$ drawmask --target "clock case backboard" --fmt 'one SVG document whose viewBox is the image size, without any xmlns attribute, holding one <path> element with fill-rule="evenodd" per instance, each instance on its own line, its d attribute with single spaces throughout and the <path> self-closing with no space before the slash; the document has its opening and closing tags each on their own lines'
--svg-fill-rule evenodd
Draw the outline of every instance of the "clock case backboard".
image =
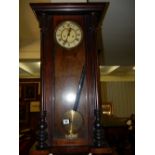
<svg viewBox="0 0 155 155">
<path fill-rule="evenodd" d="M 48 142 L 48 147 L 71 146 L 83 146 L 90 147 L 94 145 L 94 140 L 95 120 L 99 118 L 96 118 L 96 113 L 100 112 L 100 104 L 101 98 L 99 88 L 99 75 L 98 58 L 97 35 L 100 29 L 101 23 L 103 19 L 109 3 L 32 3 L 30 4 L 39 23 L 40 30 L 41 46 L 41 92 L 42 98 L 41 103 L 41 113 L 46 112 L 47 114 L 46 118 L 47 122 Z M 62 115 L 67 109 L 72 109 L 73 103 L 68 106 L 63 99 L 61 100 L 63 94 L 71 83 L 75 92 L 81 71 L 84 63 L 86 67 L 86 75 L 84 84 L 83 89 L 81 94 L 80 105 L 78 110 L 82 113 L 84 119 L 84 123 L 83 127 L 79 132 L 77 137 L 72 139 L 66 138 L 65 133 L 62 126 L 60 122 Z M 76 47 L 70 50 L 64 49 L 57 44 L 54 37 L 56 27 L 65 20 L 73 21 L 77 23 L 81 26 L 83 33 L 83 38 L 80 44 Z"/>
</svg>

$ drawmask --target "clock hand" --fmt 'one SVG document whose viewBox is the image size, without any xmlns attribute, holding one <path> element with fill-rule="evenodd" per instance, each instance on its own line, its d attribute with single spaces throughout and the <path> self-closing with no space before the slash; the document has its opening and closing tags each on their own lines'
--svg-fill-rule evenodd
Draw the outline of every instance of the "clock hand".
<svg viewBox="0 0 155 155">
<path fill-rule="evenodd" d="M 70 36 L 70 33 L 72 28 L 69 28 L 68 36 Z"/>
<path fill-rule="evenodd" d="M 71 28 L 69 28 L 66 39 L 65 39 L 63 44 L 65 44 L 67 42 L 69 35 L 70 37 Z"/>
<path fill-rule="evenodd" d="M 85 64 L 82 69 L 81 75 L 78 86 L 76 96 L 75 102 L 73 108 L 74 111 L 77 111 L 79 104 L 80 97 L 83 85 L 86 72 Z"/>
<path fill-rule="evenodd" d="M 71 29 L 72 28 L 69 28 L 69 29 L 66 40 L 67 42 L 69 35 L 70 37 Z"/>
</svg>

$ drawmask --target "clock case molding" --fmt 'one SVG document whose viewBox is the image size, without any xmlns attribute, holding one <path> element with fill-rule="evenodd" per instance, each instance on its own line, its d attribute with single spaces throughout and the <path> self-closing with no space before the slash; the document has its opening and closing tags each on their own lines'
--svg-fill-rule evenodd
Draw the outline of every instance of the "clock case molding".
<svg viewBox="0 0 155 155">
<path fill-rule="evenodd" d="M 93 148 L 104 148 L 107 144 L 104 138 L 104 133 L 101 126 L 100 117 L 101 112 L 100 109 L 101 100 L 99 78 L 98 52 L 97 41 L 97 36 L 100 31 L 101 25 L 109 4 L 107 1 L 103 3 L 29 3 L 39 23 L 40 30 L 40 34 L 41 42 L 40 41 L 41 49 L 41 97 L 42 95 L 41 104 L 41 110 L 40 129 L 38 135 L 38 143 L 37 148 L 41 150 L 49 148 L 53 151 L 50 152 L 58 153 L 67 152 L 91 152 L 90 149 Z M 54 124 L 51 122 L 54 122 L 53 118 L 54 100 L 54 73 L 55 75 L 54 64 L 55 66 L 53 59 L 55 42 L 54 37 L 54 30 L 56 26 L 53 19 L 57 16 L 63 16 L 64 20 L 73 20 L 77 21 L 82 24 L 83 33 L 84 37 L 83 42 L 85 54 L 86 76 L 87 84 L 86 88 L 88 100 L 87 99 L 88 112 L 87 116 L 88 122 L 88 137 L 84 138 L 85 143 L 81 143 L 81 141 L 75 143 L 71 141 L 66 143 L 59 142 L 55 143 L 54 140 Z M 96 152 L 102 152 L 101 150 Z M 82 46 L 81 44 L 78 46 Z"/>
</svg>

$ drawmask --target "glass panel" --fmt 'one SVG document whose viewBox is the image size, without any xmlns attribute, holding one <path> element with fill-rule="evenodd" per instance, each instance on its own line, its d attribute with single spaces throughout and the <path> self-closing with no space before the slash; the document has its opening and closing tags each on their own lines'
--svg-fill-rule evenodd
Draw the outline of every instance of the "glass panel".
<svg viewBox="0 0 155 155">
<path fill-rule="evenodd" d="M 73 51 L 59 50 L 55 55 L 55 117 L 59 121 L 55 122 L 55 133 L 56 137 L 63 138 L 75 139 L 79 137 L 80 135 L 78 134 L 82 134 L 81 130 L 84 130 L 83 126 L 85 122 L 83 113 L 86 113 L 87 108 L 86 107 L 87 104 L 83 104 L 83 103 L 87 103 L 86 98 L 86 81 L 84 75 L 82 78 L 81 76 L 84 72 L 82 74 L 82 70 L 85 63 L 85 55 L 83 51 L 77 50 Z M 81 78 L 85 81 L 84 82 L 81 86 L 81 95 L 77 96 L 79 84 Z M 77 108 L 73 109 L 77 100 L 77 97 L 79 97 L 79 103 L 77 103 Z M 81 135 L 84 136 L 85 134 Z"/>
</svg>

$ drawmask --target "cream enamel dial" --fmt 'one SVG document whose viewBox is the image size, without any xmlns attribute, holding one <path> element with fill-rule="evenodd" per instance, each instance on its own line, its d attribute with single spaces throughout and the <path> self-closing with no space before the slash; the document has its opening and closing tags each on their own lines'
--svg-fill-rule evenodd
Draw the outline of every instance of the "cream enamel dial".
<svg viewBox="0 0 155 155">
<path fill-rule="evenodd" d="M 83 35 L 83 33 L 81 27 L 76 23 L 72 21 L 65 21 L 63 22 L 59 25 L 58 26 L 55 33 L 55 38 L 57 43 L 62 47 L 69 49 L 73 48 L 77 46 L 78 46 L 82 39 Z"/>
</svg>

